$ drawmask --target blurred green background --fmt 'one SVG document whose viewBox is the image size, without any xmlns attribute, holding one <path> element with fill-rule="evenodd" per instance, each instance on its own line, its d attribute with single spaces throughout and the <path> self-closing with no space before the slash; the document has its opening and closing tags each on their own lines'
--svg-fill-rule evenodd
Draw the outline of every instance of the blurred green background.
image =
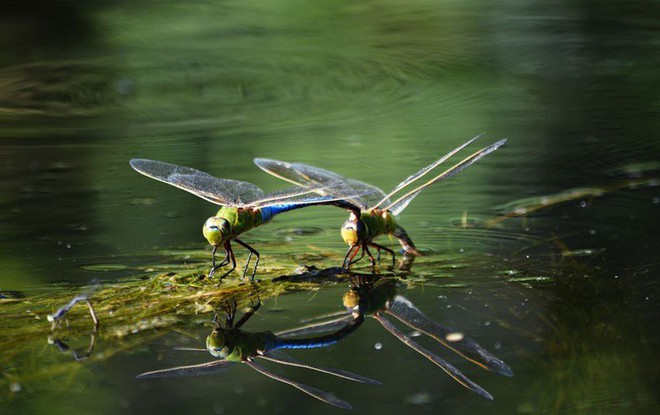
<svg viewBox="0 0 660 415">
<path fill-rule="evenodd" d="M 351 346 L 309 353 L 331 366 L 349 358 L 355 371 L 382 377 L 384 388 L 351 390 L 352 385 L 324 384 L 355 404 L 356 412 L 593 413 L 652 413 L 657 410 L 658 360 L 652 351 L 657 345 L 658 176 L 660 148 L 658 106 L 658 2 L 648 1 L 501 1 L 332 1 L 50 2 L 33 0 L 3 4 L 0 24 L 0 290 L 40 289 L 61 281 L 83 285 L 95 278 L 105 281 L 144 274 L 145 264 L 186 262 L 162 252 L 171 249 L 205 249 L 200 226 L 216 207 L 188 194 L 137 175 L 128 165 L 129 158 L 145 157 L 194 167 L 217 176 L 252 182 L 269 191 L 284 186 L 252 165 L 254 156 L 306 162 L 388 189 L 470 137 L 486 131 L 481 146 L 507 136 L 507 145 L 457 177 L 426 191 L 402 215 L 401 223 L 419 246 L 457 268 L 451 272 L 431 264 L 412 270 L 419 276 L 449 276 L 458 288 L 415 290 L 408 294 L 430 316 L 465 331 L 512 366 L 517 377 L 504 379 L 479 372 L 475 380 L 495 395 L 495 403 L 481 402 L 404 347 L 363 360 L 354 358 L 357 349 L 370 356 L 381 330 L 361 329 Z M 144 351 L 100 364 L 69 383 L 27 387 L 0 406 L 12 413 L 52 413 L 53 408 L 81 413 L 160 412 L 220 413 L 239 410 L 278 412 L 307 409 L 329 413 L 334 410 L 240 368 L 237 382 L 260 382 L 228 391 L 217 386 L 234 380 L 234 370 L 223 377 L 178 380 L 165 395 L 133 380 L 136 363 L 146 370 L 159 362 Z M 340 210 L 320 206 L 285 215 L 244 237 L 262 253 L 262 265 L 277 264 L 293 271 L 305 251 L 331 255 L 325 266 L 338 265 L 345 248 L 337 232 L 346 215 Z M 479 225 L 504 212 L 498 206 L 532 197 L 551 196 L 574 188 L 589 189 L 583 196 L 532 215 L 500 222 L 493 228 L 457 227 L 463 215 Z M 309 301 L 291 295 L 288 321 L 292 324 L 307 312 L 321 313 L 338 306 L 338 287 Z M 550 283 L 521 283 L 501 278 L 507 270 L 549 279 Z M 415 375 L 404 381 L 397 373 L 408 370 Z M 441 393 L 432 388 L 439 378 L 444 380 Z M 384 362 L 392 362 L 390 375 L 383 373 Z M 65 359 L 47 349 L 48 359 Z M 272 386 L 278 391 L 259 399 Z"/>
</svg>

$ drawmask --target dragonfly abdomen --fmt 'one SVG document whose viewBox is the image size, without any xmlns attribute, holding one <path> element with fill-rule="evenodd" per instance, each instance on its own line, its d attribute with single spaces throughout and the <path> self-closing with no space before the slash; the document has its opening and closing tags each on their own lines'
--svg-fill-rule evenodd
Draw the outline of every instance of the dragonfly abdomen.
<svg viewBox="0 0 660 415">
<path fill-rule="evenodd" d="M 404 251 L 410 254 L 418 256 L 422 255 L 416 248 L 413 242 L 407 234 L 407 233 L 401 226 L 397 225 L 392 233 L 398 240 L 402 247 Z"/>
<path fill-rule="evenodd" d="M 321 204 L 325 204 L 330 203 L 325 200 L 329 198 L 318 198 L 318 203 L 315 199 L 311 199 L 303 203 L 284 203 L 271 205 L 260 208 L 261 214 L 261 219 L 263 223 L 270 221 L 273 217 L 281 213 L 308 206 L 313 205 Z"/>
<path fill-rule="evenodd" d="M 363 315 L 360 315 L 350 320 L 346 325 L 339 330 L 331 334 L 327 334 L 312 338 L 283 338 L 274 336 L 270 345 L 272 345 L 273 349 L 297 349 L 320 348 L 335 344 L 336 343 L 351 333 L 363 323 L 364 319 Z"/>
</svg>

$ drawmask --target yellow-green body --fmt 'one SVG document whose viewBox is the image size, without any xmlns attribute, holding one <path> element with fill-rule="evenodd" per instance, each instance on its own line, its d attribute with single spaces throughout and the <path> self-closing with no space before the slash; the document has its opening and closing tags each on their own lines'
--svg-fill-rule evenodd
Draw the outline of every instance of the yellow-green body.
<svg viewBox="0 0 660 415">
<path fill-rule="evenodd" d="M 274 336 L 271 332 L 248 333 L 235 329 L 227 329 L 217 328 L 207 338 L 207 348 L 214 357 L 220 358 L 234 362 L 240 362 L 252 357 L 256 356 L 260 353 L 266 353 Z"/>
<path fill-rule="evenodd" d="M 216 217 L 221 217 L 227 220 L 231 226 L 233 236 L 237 236 L 254 228 L 262 224 L 263 223 L 260 209 L 252 208 L 242 208 L 223 206 L 216 212 Z"/>
<path fill-rule="evenodd" d="M 215 216 L 208 219 L 204 225 L 203 230 L 203 234 L 211 245 L 217 246 L 238 236 L 264 223 L 261 210 L 257 208 L 241 208 L 237 207 L 223 206 L 218 211 Z"/>
<path fill-rule="evenodd" d="M 350 247 L 359 246 L 368 246 L 373 244 L 373 239 L 382 235 L 391 235 L 397 238 L 404 250 L 409 253 L 415 255 L 420 255 L 416 248 L 404 229 L 398 224 L 394 216 L 389 210 L 369 209 L 360 212 L 359 219 L 354 212 L 351 213 L 348 220 L 344 223 L 341 229 L 341 235 L 343 239 Z M 376 244 L 376 246 L 383 250 L 383 247 Z"/>
<path fill-rule="evenodd" d="M 343 240 L 350 246 L 367 244 L 371 242 L 375 237 L 386 234 L 393 234 L 397 228 L 397 224 L 393 216 L 387 211 L 382 211 L 374 209 L 360 212 L 359 220 L 353 212 L 342 228 L 341 233 Z"/>
<path fill-rule="evenodd" d="M 394 234 L 397 227 L 398 226 L 394 217 L 389 211 L 384 211 L 376 209 L 373 209 L 361 212 L 360 219 L 367 227 L 369 240 L 381 235 L 385 235 Z"/>
</svg>

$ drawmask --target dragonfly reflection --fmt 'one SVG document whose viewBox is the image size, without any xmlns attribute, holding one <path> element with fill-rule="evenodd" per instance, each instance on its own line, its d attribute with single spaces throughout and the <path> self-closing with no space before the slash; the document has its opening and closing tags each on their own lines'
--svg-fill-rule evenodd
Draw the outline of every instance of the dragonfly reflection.
<svg viewBox="0 0 660 415">
<path fill-rule="evenodd" d="M 388 278 L 377 278 L 373 276 L 355 276 L 350 290 L 343 296 L 343 303 L 348 311 L 332 314 L 337 318 L 323 322 L 310 324 L 293 332 L 297 335 L 309 335 L 333 329 L 358 316 L 371 316 L 399 340 L 438 366 L 460 384 L 487 399 L 493 399 L 492 395 L 467 377 L 451 364 L 433 352 L 423 347 L 409 336 L 405 334 L 388 320 L 386 316 L 391 316 L 411 328 L 432 338 L 455 353 L 485 369 L 506 376 L 514 376 L 511 368 L 502 361 L 480 346 L 473 340 L 461 333 L 443 326 L 432 320 L 421 312 L 412 302 L 396 292 L 396 280 Z"/>
<path fill-rule="evenodd" d="M 243 363 L 260 373 L 278 381 L 288 384 L 315 398 L 332 405 L 345 409 L 350 409 L 351 405 L 329 393 L 308 385 L 288 379 L 257 363 L 257 358 L 285 365 L 294 366 L 321 372 L 357 382 L 371 384 L 381 384 L 381 382 L 340 369 L 330 368 L 306 364 L 282 353 L 277 349 L 300 349 L 325 347 L 336 343 L 357 329 L 364 320 L 362 316 L 348 319 L 332 333 L 310 338 L 286 339 L 270 331 L 251 333 L 241 330 L 242 325 L 259 309 L 260 302 L 249 309 L 239 320 L 235 322 L 236 304 L 227 307 L 225 323 L 220 323 L 217 317 L 214 321 L 216 326 L 206 341 L 206 349 L 181 349 L 183 350 L 206 351 L 218 359 L 211 362 L 163 369 L 139 374 L 137 378 L 196 376 L 222 373 L 236 363 Z"/>
</svg>

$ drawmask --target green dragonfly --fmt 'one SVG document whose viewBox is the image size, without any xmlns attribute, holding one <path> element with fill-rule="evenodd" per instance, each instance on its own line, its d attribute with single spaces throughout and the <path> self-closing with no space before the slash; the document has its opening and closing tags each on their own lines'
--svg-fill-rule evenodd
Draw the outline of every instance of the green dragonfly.
<svg viewBox="0 0 660 415">
<path fill-rule="evenodd" d="M 392 266 L 395 262 L 394 251 L 373 241 L 379 235 L 391 235 L 397 238 L 406 254 L 421 255 L 406 232 L 397 222 L 395 217 L 401 213 L 418 194 L 432 184 L 455 175 L 480 159 L 496 150 L 505 143 L 506 138 L 475 152 L 419 186 L 406 190 L 414 183 L 432 171 L 438 166 L 483 135 L 483 134 L 473 138 L 407 178 L 387 194 L 380 189 L 366 183 L 346 178 L 330 171 L 301 163 L 293 163 L 257 157 L 254 162 L 261 169 L 274 176 L 297 185 L 307 187 L 333 184 L 331 188 L 319 191 L 319 194 L 342 197 L 353 192 L 358 196 L 346 198 L 346 207 L 352 212 L 341 228 L 341 236 L 349 246 L 342 265 L 344 269 L 363 258 L 366 252 L 373 266 L 377 262 L 368 247 L 377 249 L 379 260 L 381 250 L 388 252 L 392 257 Z M 354 259 L 361 247 L 363 249 L 360 257 Z M 403 193 L 393 201 L 389 200 L 398 193 Z"/>
<path fill-rule="evenodd" d="M 203 226 L 203 235 L 212 246 L 212 267 L 209 273 L 210 278 L 218 268 L 231 264 L 231 268 L 221 276 L 220 281 L 237 267 L 231 242 L 234 241 L 248 250 L 249 254 L 243 272 L 243 278 L 245 278 L 252 255 L 257 256 L 250 279 L 254 279 L 259 261 L 259 252 L 237 237 L 242 234 L 269 221 L 278 214 L 307 206 L 332 204 L 344 206 L 346 197 L 355 196 L 354 192 L 347 195 L 336 189 L 331 188 L 332 184 L 326 183 L 319 186 L 304 186 L 266 194 L 257 186 L 251 183 L 214 177 L 204 172 L 191 168 L 154 160 L 142 159 L 133 159 L 129 162 L 133 169 L 146 176 L 187 191 L 207 201 L 222 206 L 215 215 L 207 219 Z M 216 253 L 219 247 L 223 247 L 225 255 L 222 261 L 216 265 Z M 326 193 L 321 197 L 318 193 Z"/>
<path fill-rule="evenodd" d="M 492 395 L 467 377 L 454 366 L 433 352 L 423 347 L 401 331 L 385 317 L 390 315 L 412 329 L 428 336 L 469 361 L 487 370 L 506 376 L 513 376 L 513 372 L 509 366 L 479 345 L 475 341 L 461 333 L 443 326 L 427 317 L 409 299 L 397 294 L 396 280 L 389 278 L 379 278 L 372 275 L 357 276 L 353 273 L 353 282 L 351 288 L 343 297 L 343 303 L 347 311 L 323 316 L 320 318 L 335 317 L 334 319 L 318 323 L 311 323 L 294 331 L 296 335 L 308 335 L 321 333 L 341 327 L 358 316 L 371 316 L 395 337 L 438 366 L 461 385 L 487 399 L 492 400 Z M 286 337 L 289 333 L 280 335 Z"/>
<path fill-rule="evenodd" d="M 340 369 L 308 365 L 282 353 L 277 349 L 301 349 L 325 347 L 336 343 L 356 330 L 364 320 L 361 316 L 348 320 L 332 333 L 310 338 L 285 339 L 271 332 L 248 333 L 240 329 L 259 307 L 259 302 L 255 307 L 251 307 L 238 322 L 234 323 L 236 309 L 235 304 L 227 308 L 227 317 L 224 324 L 220 324 L 216 317 L 214 321 L 216 326 L 206 341 L 206 349 L 179 348 L 179 350 L 200 351 L 207 351 L 219 360 L 205 363 L 164 369 L 139 374 L 136 378 L 150 378 L 196 376 L 221 373 L 227 370 L 235 363 L 242 363 L 266 376 L 294 387 L 319 400 L 344 409 L 351 409 L 351 405 L 329 393 L 314 387 L 288 379 L 260 365 L 256 360 L 261 359 L 285 365 L 310 369 L 360 383 L 381 385 L 381 382 Z M 295 334 L 297 329 L 287 331 Z"/>
</svg>

